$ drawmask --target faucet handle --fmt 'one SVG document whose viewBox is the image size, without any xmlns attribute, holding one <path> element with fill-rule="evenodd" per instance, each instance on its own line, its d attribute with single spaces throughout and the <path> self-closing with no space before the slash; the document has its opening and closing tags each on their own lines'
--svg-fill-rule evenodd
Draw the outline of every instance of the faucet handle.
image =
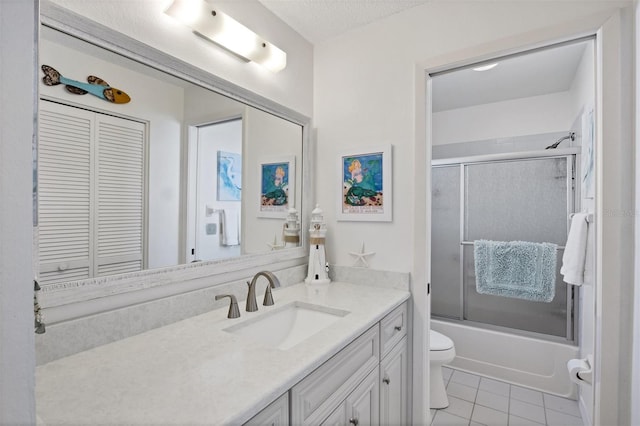
<svg viewBox="0 0 640 426">
<path fill-rule="evenodd" d="M 232 294 L 220 294 L 222 295 L 217 295 L 215 296 L 215 300 L 219 300 L 223 298 L 228 297 L 230 298 L 230 305 L 227 318 L 234 319 L 234 318 L 238 318 L 240 317 L 240 313 L 236 297 Z"/>
</svg>

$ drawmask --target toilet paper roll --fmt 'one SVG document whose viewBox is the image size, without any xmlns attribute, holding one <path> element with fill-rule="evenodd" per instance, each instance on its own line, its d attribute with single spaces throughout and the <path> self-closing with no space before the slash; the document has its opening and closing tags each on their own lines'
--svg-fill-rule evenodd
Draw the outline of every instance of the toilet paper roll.
<svg viewBox="0 0 640 426">
<path fill-rule="evenodd" d="M 591 371 L 591 367 L 586 359 L 572 359 L 567 362 L 567 367 L 569 372 L 570 380 L 573 382 L 579 384 L 586 382 L 579 377 L 578 373 L 586 373 Z"/>
</svg>

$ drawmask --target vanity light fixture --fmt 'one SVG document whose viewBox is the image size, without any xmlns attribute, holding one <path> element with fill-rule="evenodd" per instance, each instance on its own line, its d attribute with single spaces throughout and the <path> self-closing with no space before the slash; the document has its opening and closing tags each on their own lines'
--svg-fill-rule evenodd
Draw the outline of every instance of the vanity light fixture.
<svg viewBox="0 0 640 426">
<path fill-rule="evenodd" d="M 193 32 L 215 43 L 245 60 L 255 62 L 274 72 L 280 71 L 286 67 L 286 53 L 271 43 L 263 39 L 248 28 L 203 0 L 175 0 L 164 12 L 178 21 L 191 28 Z"/>
<path fill-rule="evenodd" d="M 475 71 L 479 71 L 478 72 L 490 70 L 494 68 L 498 65 L 497 61 L 496 63 L 493 63 L 477 67 L 472 68 L 474 72 Z"/>
</svg>

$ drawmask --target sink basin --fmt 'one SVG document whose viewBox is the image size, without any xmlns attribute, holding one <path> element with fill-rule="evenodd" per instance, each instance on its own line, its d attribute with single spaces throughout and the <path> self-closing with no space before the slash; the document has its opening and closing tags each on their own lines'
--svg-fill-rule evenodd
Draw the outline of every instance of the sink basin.
<svg viewBox="0 0 640 426">
<path fill-rule="evenodd" d="M 250 338 L 253 342 L 284 350 L 288 349 L 309 338 L 342 318 L 349 313 L 348 311 L 317 305 L 296 301 L 236 325 L 224 329 L 222 330 L 240 336 Z"/>
</svg>

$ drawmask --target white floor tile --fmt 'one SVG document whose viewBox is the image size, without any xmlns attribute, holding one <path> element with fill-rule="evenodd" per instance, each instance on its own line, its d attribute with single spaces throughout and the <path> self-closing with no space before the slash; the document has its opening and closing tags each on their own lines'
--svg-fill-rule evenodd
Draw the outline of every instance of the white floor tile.
<svg viewBox="0 0 640 426">
<path fill-rule="evenodd" d="M 440 410 L 436 414 L 433 421 L 432 426 L 467 426 L 469 423 L 469 419 L 465 419 L 461 418 Z"/>
<path fill-rule="evenodd" d="M 445 367 L 443 373 L 450 404 L 445 410 L 430 410 L 433 426 L 447 425 L 490 426 L 538 426 L 542 425 L 553 426 L 583 426 L 577 402 L 563 398 L 518 386 Z"/>
<path fill-rule="evenodd" d="M 570 400 L 568 399 L 555 396 L 554 395 L 544 394 L 544 398 L 545 408 L 554 410 L 562 413 L 580 417 L 580 412 L 579 407 L 577 401 Z"/>
<path fill-rule="evenodd" d="M 510 395 L 511 399 L 514 399 L 532 404 L 542 406 L 544 405 L 543 400 L 542 392 L 532 390 L 517 386 L 511 385 L 511 393 Z"/>
<path fill-rule="evenodd" d="M 482 377 L 479 386 L 479 390 L 484 390 L 496 394 L 509 397 L 510 389 L 510 385 L 507 383 L 487 378 Z"/>
<path fill-rule="evenodd" d="M 473 411 L 471 420 L 485 425 L 496 426 L 506 426 L 508 423 L 508 417 L 507 413 L 496 410 L 478 405 L 475 405 Z"/>
<path fill-rule="evenodd" d="M 475 403 L 486 407 L 495 409 L 507 413 L 509 410 L 509 397 L 488 392 L 480 389 L 477 393 Z"/>
<path fill-rule="evenodd" d="M 449 379 L 450 379 L 452 374 L 453 374 L 453 370 L 450 368 L 446 367 L 442 367 L 442 369 L 443 377 L 446 384 Z"/>
<path fill-rule="evenodd" d="M 547 409 L 546 412 L 547 421 L 547 425 L 552 426 L 583 426 L 583 422 L 581 418 L 582 417 L 578 417 L 562 413 L 549 409 Z"/>
<path fill-rule="evenodd" d="M 522 418 L 512 415 L 510 415 L 509 418 L 509 426 L 538 426 L 542 424 L 544 423 L 538 423 L 531 420 L 526 419 Z"/>
<path fill-rule="evenodd" d="M 461 399 L 455 397 L 449 396 L 449 406 L 442 410 L 450 414 L 467 419 L 470 419 L 474 404 L 471 402 Z"/>
<path fill-rule="evenodd" d="M 468 401 L 475 402 L 477 390 L 476 388 L 471 387 L 450 381 L 446 389 L 448 395 Z"/>
<path fill-rule="evenodd" d="M 462 384 L 469 387 L 478 388 L 480 380 L 480 377 L 476 375 L 464 372 L 457 370 L 455 370 L 452 375 L 450 381 L 451 382 Z"/>
<path fill-rule="evenodd" d="M 539 423 L 546 424 L 546 420 L 544 407 L 512 399 L 511 399 L 510 403 L 509 412 L 510 414 L 537 422 Z"/>
</svg>

